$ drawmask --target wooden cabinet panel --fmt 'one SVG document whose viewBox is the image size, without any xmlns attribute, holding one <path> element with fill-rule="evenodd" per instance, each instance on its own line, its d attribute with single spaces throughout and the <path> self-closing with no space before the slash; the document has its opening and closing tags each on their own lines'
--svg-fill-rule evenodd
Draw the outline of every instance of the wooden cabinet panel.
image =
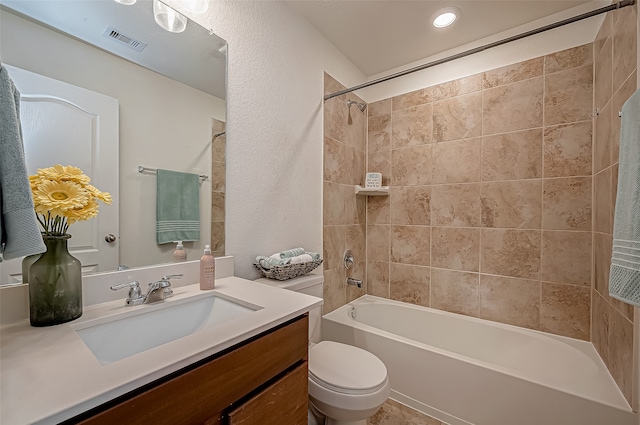
<svg viewBox="0 0 640 425">
<path fill-rule="evenodd" d="M 140 425 L 201 425 L 205 423 L 215 423 L 220 413 L 231 404 L 307 357 L 308 343 L 308 317 L 305 315 L 298 320 L 263 336 L 209 362 L 174 378 L 79 423 L 86 425 L 111 425 L 115 424 Z"/>
<path fill-rule="evenodd" d="M 307 412 L 308 394 L 307 361 L 302 364 L 237 408 L 229 413 L 229 425 L 306 425 L 308 420 Z"/>
</svg>

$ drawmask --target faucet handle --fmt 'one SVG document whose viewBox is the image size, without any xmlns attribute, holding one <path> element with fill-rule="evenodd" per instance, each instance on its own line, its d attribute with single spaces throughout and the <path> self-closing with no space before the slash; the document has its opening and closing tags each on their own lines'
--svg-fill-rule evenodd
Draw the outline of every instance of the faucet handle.
<svg viewBox="0 0 640 425">
<path fill-rule="evenodd" d="M 160 280 L 164 281 L 168 281 L 172 278 L 180 279 L 184 276 L 181 272 L 181 274 L 176 274 L 166 275 Z"/>
<path fill-rule="evenodd" d="M 129 288 L 129 292 L 128 297 L 126 300 L 126 305 L 136 305 L 144 303 L 144 297 L 142 294 L 138 281 L 132 281 L 130 282 L 124 283 L 111 286 L 110 289 L 116 291 L 122 289 Z"/>
</svg>

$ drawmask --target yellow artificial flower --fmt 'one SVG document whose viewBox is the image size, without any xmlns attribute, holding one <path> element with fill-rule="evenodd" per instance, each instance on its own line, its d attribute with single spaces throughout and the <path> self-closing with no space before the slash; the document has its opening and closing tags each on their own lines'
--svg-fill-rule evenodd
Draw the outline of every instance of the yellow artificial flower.
<svg viewBox="0 0 640 425">
<path fill-rule="evenodd" d="M 38 174 L 33 175 L 29 176 L 29 180 L 30 184 L 31 192 L 34 193 L 36 192 L 38 185 L 44 181 Z"/>
<path fill-rule="evenodd" d="M 98 209 L 99 205 L 96 199 L 92 197 L 89 201 L 84 207 L 80 208 L 73 208 L 69 210 L 65 211 L 65 216 L 69 225 L 70 225 L 78 221 L 82 221 L 90 219 L 96 217 L 98 214 Z"/>
<path fill-rule="evenodd" d="M 53 215 L 64 216 L 65 211 L 75 208 L 82 208 L 89 202 L 89 193 L 83 187 L 76 183 L 68 181 L 42 181 L 37 187 L 34 193 L 34 202 L 37 213 L 44 214 L 49 212 Z"/>
<path fill-rule="evenodd" d="M 111 204 L 112 203 L 112 199 L 111 195 L 107 192 L 103 192 L 99 190 L 95 187 L 91 185 L 87 184 L 84 188 L 89 191 L 94 197 L 103 202 L 107 204 Z"/>
<path fill-rule="evenodd" d="M 64 166 L 57 164 L 55 166 L 38 170 L 38 175 L 48 180 L 65 181 L 70 181 L 85 185 L 90 182 L 90 178 L 83 173 L 81 169 L 73 166 Z"/>
</svg>

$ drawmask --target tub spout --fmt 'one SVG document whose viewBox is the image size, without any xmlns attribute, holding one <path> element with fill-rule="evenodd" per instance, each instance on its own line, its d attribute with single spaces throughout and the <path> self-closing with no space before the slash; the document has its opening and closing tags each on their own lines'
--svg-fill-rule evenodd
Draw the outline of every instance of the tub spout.
<svg viewBox="0 0 640 425">
<path fill-rule="evenodd" d="M 357 286 L 357 288 L 362 288 L 363 285 L 362 280 L 356 279 L 355 279 L 348 277 L 347 280 L 347 285 L 350 285 Z"/>
</svg>

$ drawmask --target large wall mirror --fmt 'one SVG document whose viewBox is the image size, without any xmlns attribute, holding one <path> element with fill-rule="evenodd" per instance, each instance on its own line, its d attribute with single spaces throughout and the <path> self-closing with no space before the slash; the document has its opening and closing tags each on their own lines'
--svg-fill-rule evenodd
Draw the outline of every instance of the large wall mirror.
<svg viewBox="0 0 640 425">
<path fill-rule="evenodd" d="M 161 28 L 154 20 L 153 0 L 139 0 L 130 6 L 114 0 L 3 0 L 0 10 L 0 59 L 21 92 L 21 108 L 26 160 L 29 171 L 58 163 L 78 166 L 91 176 L 96 186 L 115 195 L 114 206 L 101 205 L 98 218 L 70 226 L 70 251 L 82 260 L 84 274 L 173 262 L 174 244 L 156 243 L 156 168 L 202 175 L 199 191 L 200 215 L 200 237 L 198 241 L 184 242 L 188 260 L 197 260 L 202 254 L 205 244 L 211 244 L 214 255 L 224 256 L 226 77 L 226 42 L 189 19 L 184 32 L 174 33 Z M 18 259 L 0 263 L 0 285 L 21 283 L 20 263 Z M 57 109 L 64 109 L 65 103 L 74 107 L 78 120 L 57 116 Z M 86 107 L 83 102 L 92 96 L 112 111 L 103 112 L 89 100 Z M 208 0 L 190 1 L 204 8 Z M 47 122 L 53 126 L 44 131 L 39 126 Z M 68 94 L 71 101 L 57 99 Z M 38 102 L 48 104 L 39 110 Z"/>
</svg>

